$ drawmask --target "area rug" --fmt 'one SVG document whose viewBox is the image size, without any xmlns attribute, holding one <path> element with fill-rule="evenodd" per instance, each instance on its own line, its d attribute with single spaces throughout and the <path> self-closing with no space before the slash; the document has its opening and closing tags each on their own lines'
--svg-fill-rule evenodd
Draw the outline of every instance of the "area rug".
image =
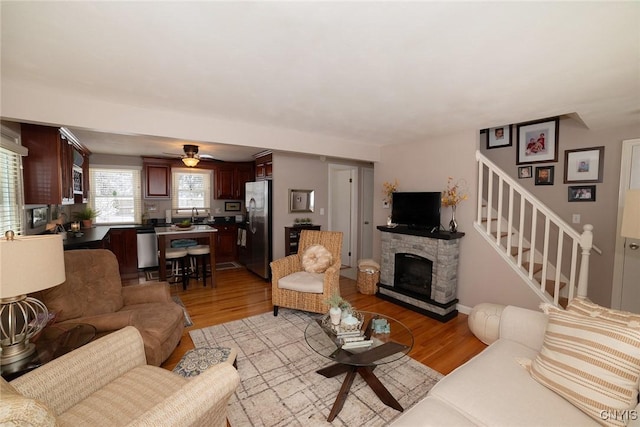
<svg viewBox="0 0 640 427">
<path fill-rule="evenodd" d="M 172 296 L 173 301 L 175 302 L 182 307 L 184 314 L 184 326 L 187 327 L 194 325 L 187 310 L 179 296 Z"/>
<path fill-rule="evenodd" d="M 224 262 L 222 263 L 217 263 L 216 266 L 216 271 L 226 270 L 239 268 L 243 267 L 241 265 L 235 262 Z"/>
<path fill-rule="evenodd" d="M 235 394 L 231 397 L 229 409 L 229 422 L 233 427 L 242 426 L 384 426 L 401 414 L 382 403 L 360 376 L 356 377 L 342 410 L 331 424 L 326 420 L 346 374 L 327 379 L 315 372 L 333 362 L 315 353 L 305 342 L 304 333 L 307 324 L 317 315 L 281 308 L 278 316 L 268 313 L 189 332 L 196 347 L 234 347 L 238 350 L 237 364 L 241 382 Z M 406 410 L 425 396 L 442 375 L 409 357 L 403 357 L 395 362 L 377 367 L 375 371 L 379 379 Z"/>
</svg>

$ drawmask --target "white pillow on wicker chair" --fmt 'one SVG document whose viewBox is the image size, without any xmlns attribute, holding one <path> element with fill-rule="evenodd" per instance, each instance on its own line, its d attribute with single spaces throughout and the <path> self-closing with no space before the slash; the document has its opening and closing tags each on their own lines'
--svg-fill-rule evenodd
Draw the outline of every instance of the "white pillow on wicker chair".
<svg viewBox="0 0 640 427">
<path fill-rule="evenodd" d="M 324 273 L 329 266 L 331 266 L 333 262 L 333 257 L 330 251 L 322 245 L 317 244 L 308 247 L 304 252 L 302 258 L 302 265 L 305 271 L 309 273 Z"/>
</svg>

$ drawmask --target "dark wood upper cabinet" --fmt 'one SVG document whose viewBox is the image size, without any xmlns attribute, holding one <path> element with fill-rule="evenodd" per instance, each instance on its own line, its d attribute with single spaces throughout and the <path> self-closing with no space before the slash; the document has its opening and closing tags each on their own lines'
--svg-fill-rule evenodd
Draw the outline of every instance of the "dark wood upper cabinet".
<svg viewBox="0 0 640 427">
<path fill-rule="evenodd" d="M 169 160 L 165 161 L 161 159 L 143 159 L 144 181 L 144 198 L 171 198 L 171 184 L 172 180 L 171 175 L 171 167 L 172 161 Z"/>
<path fill-rule="evenodd" d="M 90 152 L 67 130 L 63 128 L 26 124 L 21 124 L 21 131 L 22 145 L 28 148 L 28 155 L 23 160 L 23 173 L 25 200 L 25 204 L 68 204 L 85 202 L 89 195 L 88 172 Z"/>
<path fill-rule="evenodd" d="M 268 180 L 272 179 L 273 169 L 272 153 L 269 153 L 256 157 L 255 164 L 255 181 Z"/>
<path fill-rule="evenodd" d="M 253 180 L 253 163 L 224 163 L 226 164 L 217 165 L 214 171 L 214 191 L 215 199 L 243 200 L 245 192 L 245 183 Z"/>
</svg>

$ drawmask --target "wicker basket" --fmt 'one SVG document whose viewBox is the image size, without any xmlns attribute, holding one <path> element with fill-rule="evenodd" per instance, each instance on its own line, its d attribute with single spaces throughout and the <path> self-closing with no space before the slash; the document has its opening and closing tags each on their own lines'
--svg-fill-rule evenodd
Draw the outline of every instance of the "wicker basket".
<svg viewBox="0 0 640 427">
<path fill-rule="evenodd" d="M 380 274 L 379 270 L 374 270 L 373 272 L 370 270 L 364 270 L 358 269 L 357 278 L 357 291 L 363 294 L 371 295 L 376 293 L 378 289 L 377 284 L 379 281 Z"/>
</svg>

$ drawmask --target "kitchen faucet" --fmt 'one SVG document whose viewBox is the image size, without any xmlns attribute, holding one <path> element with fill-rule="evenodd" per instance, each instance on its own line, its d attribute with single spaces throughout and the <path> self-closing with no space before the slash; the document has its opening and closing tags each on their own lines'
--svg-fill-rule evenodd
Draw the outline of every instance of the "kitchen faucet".
<svg viewBox="0 0 640 427">
<path fill-rule="evenodd" d="M 192 223 L 196 223 L 195 222 L 199 213 L 196 207 L 192 207 L 192 211 L 191 220 Z M 194 213 L 195 211 L 195 215 Z"/>
</svg>

